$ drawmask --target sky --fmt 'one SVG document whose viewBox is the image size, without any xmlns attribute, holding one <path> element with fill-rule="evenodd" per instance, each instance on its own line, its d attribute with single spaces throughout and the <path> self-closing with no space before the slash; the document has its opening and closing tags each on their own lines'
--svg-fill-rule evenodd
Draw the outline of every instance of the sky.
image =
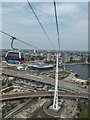
<svg viewBox="0 0 90 120">
<path fill-rule="evenodd" d="M 27 2 L 3 2 L 2 5 L 0 3 L 0 8 L 2 8 L 2 12 L 0 12 L 1 15 L 2 13 L 2 22 L 1 21 L 0 24 L 2 23 L 2 29 L 4 31 L 20 39 L 37 47 L 40 49 L 43 49 L 54 50 L 54 49 L 48 40 L 40 26 L 34 15 L 28 5 Z M 88 49 L 88 2 L 58 2 L 56 3 L 57 9 L 58 21 L 60 37 L 61 50 L 74 50 L 87 51 Z M 37 15 L 39 19 L 43 25 L 50 39 L 54 45 L 57 50 L 58 50 L 58 42 L 57 37 L 55 20 L 53 3 L 51 2 L 31 2 L 31 4 Z M 2 35 L 2 48 L 5 49 L 10 49 L 10 37 L 8 37 L 4 35 Z M 22 43 L 15 41 L 13 46 L 19 49 L 32 49 L 32 48 Z"/>
</svg>

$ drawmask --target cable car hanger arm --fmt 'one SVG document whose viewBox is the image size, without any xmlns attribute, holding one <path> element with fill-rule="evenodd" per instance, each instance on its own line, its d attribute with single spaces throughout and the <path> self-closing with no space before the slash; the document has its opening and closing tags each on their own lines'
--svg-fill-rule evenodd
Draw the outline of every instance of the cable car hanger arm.
<svg viewBox="0 0 90 120">
<path fill-rule="evenodd" d="M 39 50 L 39 48 L 37 48 L 37 47 L 30 44 L 19 39 L 5 32 L 1 30 L 0 31 L 1 32 L 6 35 L 14 39 L 15 40 L 19 41 L 29 46 Z M 13 44 L 13 43 L 12 42 L 12 44 Z"/>
<path fill-rule="evenodd" d="M 10 38 L 12 40 L 11 43 L 11 47 L 13 50 L 17 50 L 17 49 L 13 47 L 13 43 L 16 38 L 14 37 Z"/>
</svg>

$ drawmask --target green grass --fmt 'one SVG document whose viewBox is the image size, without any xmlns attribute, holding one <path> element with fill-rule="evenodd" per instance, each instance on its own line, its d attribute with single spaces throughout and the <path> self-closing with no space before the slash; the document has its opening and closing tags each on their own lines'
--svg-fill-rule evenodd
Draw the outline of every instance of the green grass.
<svg viewBox="0 0 90 120">
<path fill-rule="evenodd" d="M 6 69 L 15 70 L 20 71 L 16 68 L 18 67 L 9 66 L 11 67 L 6 67 Z"/>
<path fill-rule="evenodd" d="M 90 108 L 90 104 L 84 104 L 80 102 L 79 101 L 78 107 L 80 112 L 79 117 L 80 118 L 88 118 L 88 113 Z"/>
<path fill-rule="evenodd" d="M 59 69 L 58 75 L 58 79 L 61 80 L 67 77 L 68 77 L 68 76 L 70 73 L 66 71 L 60 71 Z M 52 72 L 50 75 L 50 77 L 54 78 L 55 80 L 55 72 Z"/>
</svg>

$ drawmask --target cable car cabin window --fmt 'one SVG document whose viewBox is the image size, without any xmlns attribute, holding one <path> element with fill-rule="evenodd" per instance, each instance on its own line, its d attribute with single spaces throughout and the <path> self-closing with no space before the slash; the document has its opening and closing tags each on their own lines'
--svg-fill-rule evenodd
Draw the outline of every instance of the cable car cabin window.
<svg viewBox="0 0 90 120">
<path fill-rule="evenodd" d="M 5 58 L 7 62 L 7 63 L 14 64 L 23 64 L 24 62 L 24 54 L 20 52 L 8 52 L 6 58 Z"/>
<path fill-rule="evenodd" d="M 21 60 L 24 60 L 24 53 L 21 53 Z"/>
<path fill-rule="evenodd" d="M 9 52 L 7 56 L 7 59 L 12 60 L 19 60 L 19 53 Z"/>
</svg>

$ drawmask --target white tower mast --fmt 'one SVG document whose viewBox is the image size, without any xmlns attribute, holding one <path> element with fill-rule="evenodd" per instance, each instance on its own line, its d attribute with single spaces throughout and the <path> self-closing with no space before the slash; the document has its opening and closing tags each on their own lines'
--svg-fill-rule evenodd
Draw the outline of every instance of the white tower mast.
<svg viewBox="0 0 90 120">
<path fill-rule="evenodd" d="M 58 110 L 58 52 L 57 55 L 57 59 L 56 66 L 56 70 L 55 83 L 55 89 L 54 98 L 53 105 L 53 109 Z"/>
</svg>

